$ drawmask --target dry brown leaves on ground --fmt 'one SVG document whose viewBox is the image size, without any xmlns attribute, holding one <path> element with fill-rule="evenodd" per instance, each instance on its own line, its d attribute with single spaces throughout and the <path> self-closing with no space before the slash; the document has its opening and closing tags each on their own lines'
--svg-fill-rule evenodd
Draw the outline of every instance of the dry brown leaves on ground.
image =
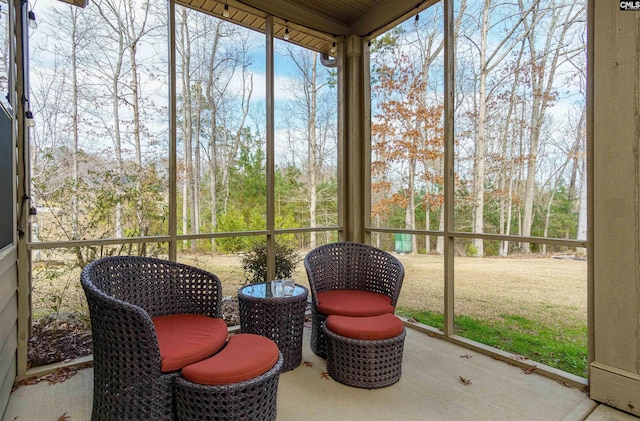
<svg viewBox="0 0 640 421">
<path fill-rule="evenodd" d="M 236 297 L 231 299 L 226 299 L 222 301 L 222 315 L 223 319 L 228 326 L 234 326 L 240 324 L 239 312 L 238 301 Z"/>
<path fill-rule="evenodd" d="M 35 367 L 58 362 L 71 360 L 77 358 L 88 355 L 92 353 L 92 341 L 91 332 L 85 324 L 72 315 L 52 317 L 46 317 L 32 324 L 32 334 L 29 340 L 28 355 L 29 367 Z"/>
<path fill-rule="evenodd" d="M 67 380 L 73 376 L 78 372 L 79 368 L 75 367 L 65 367 L 60 369 L 59 369 L 54 372 L 44 376 L 36 378 L 29 378 L 15 384 L 12 390 L 14 390 L 21 386 L 28 385 L 33 385 L 38 384 L 44 381 L 48 381 L 50 384 L 54 384 L 61 383 Z"/>
</svg>

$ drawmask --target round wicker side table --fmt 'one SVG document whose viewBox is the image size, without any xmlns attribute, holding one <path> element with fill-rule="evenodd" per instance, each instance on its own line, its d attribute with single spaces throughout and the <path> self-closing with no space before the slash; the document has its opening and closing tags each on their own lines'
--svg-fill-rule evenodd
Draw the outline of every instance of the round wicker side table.
<svg viewBox="0 0 640 421">
<path fill-rule="evenodd" d="M 284 362 L 281 371 L 289 371 L 300 365 L 302 358 L 302 345 L 305 309 L 306 309 L 308 292 L 307 288 L 296 284 L 292 296 L 274 297 L 271 293 L 271 282 L 246 285 L 238 290 L 238 298 L 241 329 L 241 333 L 254 333 L 270 338 L 277 344 L 284 358 Z"/>
</svg>

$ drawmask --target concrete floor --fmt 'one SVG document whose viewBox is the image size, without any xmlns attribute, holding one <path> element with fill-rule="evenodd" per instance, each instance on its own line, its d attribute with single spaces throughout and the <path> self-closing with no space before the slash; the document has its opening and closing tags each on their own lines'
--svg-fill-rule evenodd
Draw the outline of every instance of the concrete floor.
<svg viewBox="0 0 640 421">
<path fill-rule="evenodd" d="M 537 374 L 527 375 L 519 368 L 408 328 L 404 351 L 402 379 L 397 383 L 384 389 L 364 390 L 345 386 L 322 375 L 326 368 L 325 361 L 314 355 L 309 348 L 308 329 L 303 347 L 303 364 L 294 370 L 284 373 L 280 377 L 278 397 L 278 420 L 288 421 L 309 420 L 371 421 L 416 420 L 546 420 L 630 421 L 638 418 L 592 401 L 585 393 Z M 22 386 L 12 393 L 3 421 L 53 421 L 65 419 L 71 421 L 91 420 L 92 368 L 82 370 L 63 383 L 50 385 L 46 382 L 29 386 Z M 461 382 L 460 376 L 471 381 L 467 386 Z"/>
</svg>

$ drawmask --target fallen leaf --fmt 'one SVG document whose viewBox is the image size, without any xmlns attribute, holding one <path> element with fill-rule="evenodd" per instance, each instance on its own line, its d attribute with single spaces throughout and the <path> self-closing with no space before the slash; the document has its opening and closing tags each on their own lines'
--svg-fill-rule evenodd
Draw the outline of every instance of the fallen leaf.
<svg viewBox="0 0 640 421">
<path fill-rule="evenodd" d="M 330 377 L 329 373 L 327 372 L 321 372 L 321 377 L 324 379 L 329 379 Z"/>
<path fill-rule="evenodd" d="M 533 373 L 537 368 L 538 367 L 534 365 L 534 366 L 527 368 L 521 368 L 523 372 L 523 373 L 528 375 L 533 374 Z"/>
<path fill-rule="evenodd" d="M 303 364 L 306 367 L 313 367 L 313 363 L 309 361 L 304 361 Z"/>
<path fill-rule="evenodd" d="M 78 368 L 72 367 L 66 367 L 68 368 L 63 368 L 56 371 L 45 377 L 44 379 L 48 380 L 49 384 L 53 384 L 60 383 L 65 381 L 74 375 L 78 373 Z"/>
<path fill-rule="evenodd" d="M 67 415 L 66 411 L 65 413 L 58 418 L 58 421 L 66 421 L 71 419 L 71 417 Z"/>
<path fill-rule="evenodd" d="M 461 382 L 465 385 L 467 385 L 471 384 L 471 379 L 467 379 L 461 376 L 459 378 Z"/>
<path fill-rule="evenodd" d="M 465 355 L 460 355 L 460 358 L 470 359 L 473 358 L 470 354 L 463 354 Z"/>
<path fill-rule="evenodd" d="M 513 356 L 512 354 L 512 358 L 516 360 L 527 360 L 528 358 L 522 355 L 517 354 L 514 354 Z"/>
<path fill-rule="evenodd" d="M 47 381 L 51 384 L 61 383 L 65 381 L 77 373 L 79 369 L 76 367 L 64 367 L 53 372 L 47 375 L 37 378 L 32 378 L 26 379 L 20 382 L 15 384 L 13 390 L 14 390 L 21 386 L 26 385 L 34 385 L 39 383 L 43 381 Z"/>
<path fill-rule="evenodd" d="M 409 322 L 412 323 L 418 323 L 418 320 L 414 318 L 410 318 L 406 320 Z"/>
</svg>

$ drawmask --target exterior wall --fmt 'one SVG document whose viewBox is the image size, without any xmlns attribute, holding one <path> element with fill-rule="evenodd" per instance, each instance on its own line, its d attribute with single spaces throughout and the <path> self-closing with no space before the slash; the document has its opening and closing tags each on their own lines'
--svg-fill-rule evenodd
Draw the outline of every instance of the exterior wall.
<svg viewBox="0 0 640 421">
<path fill-rule="evenodd" d="M 17 274 L 16 263 L 17 257 L 16 248 L 12 246 L 8 249 L 0 253 L 0 419 L 6 408 L 13 383 L 16 376 L 17 323 Z"/>
<path fill-rule="evenodd" d="M 640 151 L 640 11 L 620 11 L 618 2 L 596 1 L 594 10 L 593 115 L 593 284 L 593 359 L 590 372 L 591 398 L 640 416 Z"/>
</svg>

